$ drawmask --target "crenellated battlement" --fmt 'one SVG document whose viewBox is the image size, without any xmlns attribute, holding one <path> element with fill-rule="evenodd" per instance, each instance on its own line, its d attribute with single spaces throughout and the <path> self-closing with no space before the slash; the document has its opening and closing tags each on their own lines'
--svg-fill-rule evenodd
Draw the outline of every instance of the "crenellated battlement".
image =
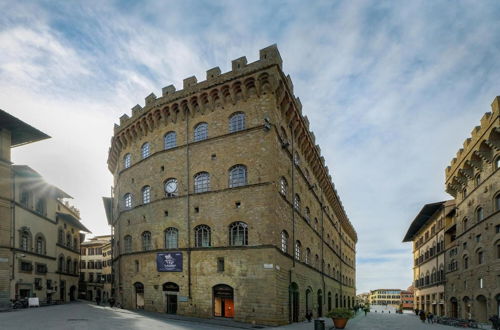
<svg viewBox="0 0 500 330">
<path fill-rule="evenodd" d="M 276 44 L 260 49 L 259 56 L 261 57 L 256 61 L 248 64 L 245 56 L 239 58 L 232 61 L 232 70 L 222 74 L 219 67 L 215 67 L 206 71 L 206 80 L 199 82 L 194 75 L 183 80 L 183 89 L 177 91 L 174 85 L 170 85 L 162 88 L 162 96 L 158 97 L 153 93 L 149 94 L 145 99 L 145 103 L 144 107 L 137 105 L 132 108 L 132 116 L 124 115 L 120 117 L 120 123 L 114 129 L 115 134 L 119 132 L 153 108 L 162 106 L 180 99 L 188 97 L 203 90 L 208 89 L 212 87 L 273 65 L 278 65 L 281 70 L 282 66 L 282 59 Z M 287 83 L 293 91 L 293 85 L 289 76 L 287 76 Z"/>
<path fill-rule="evenodd" d="M 446 179 L 446 191 L 455 197 L 457 193 L 463 189 L 468 179 L 472 179 L 475 171 L 481 170 L 484 163 L 490 163 L 494 161 L 493 157 L 494 151 L 500 149 L 499 133 L 500 107 L 500 96 L 496 96 L 491 105 L 492 111 L 484 114 L 480 121 L 480 126 L 475 126 L 471 133 L 471 137 L 467 138 L 445 171 Z"/>
<path fill-rule="evenodd" d="M 357 242 L 357 235 L 346 214 L 334 185 L 320 148 L 316 143 L 314 134 L 310 131 L 308 118 L 302 115 L 302 105 L 300 99 L 293 95 L 293 84 L 290 76 L 282 73 L 282 60 L 276 44 L 260 50 L 260 59 L 248 64 L 246 57 L 241 57 L 232 61 L 232 70 L 222 74 L 219 67 L 212 68 L 206 71 L 206 80 L 199 82 L 194 75 L 183 80 L 183 90 L 178 90 L 172 85 L 162 88 L 162 97 L 157 97 L 153 92 L 145 98 L 145 106 L 136 105 L 132 109 L 131 117 L 125 114 L 121 116 L 119 125 L 115 125 L 108 160 L 108 165 L 111 172 L 115 171 L 121 150 L 126 146 L 157 128 L 179 120 L 183 120 L 188 116 L 193 116 L 215 110 L 227 103 L 234 104 L 251 96 L 272 93 L 276 101 L 276 106 L 286 119 L 288 126 L 294 131 L 294 135 L 298 142 L 297 146 L 308 160 L 323 191 L 329 200 L 345 229 L 353 239 Z M 270 69 L 277 66 L 278 70 Z"/>
</svg>

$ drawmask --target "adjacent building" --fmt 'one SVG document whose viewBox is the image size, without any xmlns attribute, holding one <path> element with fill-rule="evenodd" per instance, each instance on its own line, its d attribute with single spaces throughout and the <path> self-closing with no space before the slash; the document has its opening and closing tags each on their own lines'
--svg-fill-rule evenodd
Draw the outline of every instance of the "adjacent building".
<svg viewBox="0 0 500 330">
<path fill-rule="evenodd" d="M 281 57 L 275 45 L 261 50 L 259 60 L 249 64 L 244 56 L 232 62 L 232 71 L 222 74 L 218 67 L 208 70 L 206 80 L 198 83 L 195 77 L 185 78 L 183 89 L 178 91 L 172 86 L 163 87 L 161 98 L 152 93 L 146 97 L 144 108 L 138 105 L 132 109 L 132 116 L 123 115 L 115 127 L 108 159 L 109 169 L 114 176 L 114 199 L 105 201 L 114 232 L 114 263 L 116 299 L 126 308 L 208 317 L 225 317 L 247 322 L 275 325 L 303 320 L 307 310 L 319 317 L 335 307 L 352 307 L 355 301 L 356 255 L 357 235 L 345 212 L 307 118 L 303 115 L 300 100 L 295 97 L 291 78 L 283 73 Z"/>
<path fill-rule="evenodd" d="M 413 270 L 414 286 L 415 308 L 441 316 L 445 316 L 445 269 L 446 265 L 445 256 L 445 226 L 452 218 L 455 211 L 455 202 L 452 200 L 427 204 L 424 205 L 411 224 L 402 242 L 413 242 L 413 255 L 414 265 Z"/>
<path fill-rule="evenodd" d="M 110 273 L 108 264 L 110 263 L 111 255 L 110 251 L 111 239 L 111 235 L 105 235 L 103 236 L 96 236 L 86 241 L 81 244 L 81 258 L 80 265 L 81 271 L 80 275 L 79 298 L 94 301 L 98 298 L 101 301 L 106 302 L 111 293 L 110 287 L 111 283 L 111 277 L 106 276 Z"/>
<path fill-rule="evenodd" d="M 415 309 L 414 300 L 414 288 L 415 287 L 411 286 L 406 289 L 408 290 L 402 290 L 401 293 L 401 310 L 413 310 Z"/>
<path fill-rule="evenodd" d="M 500 97 L 496 96 L 492 104 L 492 111 L 485 114 L 482 118 L 479 126 L 474 127 L 471 134 L 446 169 L 446 191 L 455 198 L 456 207 L 451 220 L 446 224 L 445 231 L 446 261 L 446 275 L 445 292 L 449 316 L 465 318 L 471 317 L 481 322 L 486 322 L 491 315 L 500 314 L 500 153 Z"/>
<path fill-rule="evenodd" d="M 40 174 L 27 165 L 12 165 L 10 158 L 10 148 L 48 138 L 48 136 L 0 109 L 0 283 L 0 308 L 9 306 L 9 300 L 33 297 L 38 297 L 42 302 L 75 300 L 78 289 L 79 255 L 79 246 L 84 237 L 83 233 L 88 231 L 80 221 L 79 211 L 68 204 L 67 199 L 72 197 L 60 189 L 46 182 Z"/>
</svg>

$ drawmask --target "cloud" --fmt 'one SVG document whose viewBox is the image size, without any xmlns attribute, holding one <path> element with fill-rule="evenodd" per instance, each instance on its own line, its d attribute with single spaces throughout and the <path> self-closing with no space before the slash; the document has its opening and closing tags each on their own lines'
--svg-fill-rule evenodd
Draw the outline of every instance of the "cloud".
<svg viewBox="0 0 500 330">
<path fill-rule="evenodd" d="M 249 61 L 256 60 L 260 48 L 277 42 L 284 61 L 284 69 L 293 79 L 296 95 L 300 98 L 333 176 L 335 184 L 347 212 L 358 233 L 358 291 L 387 287 L 406 288 L 411 282 L 411 246 L 400 242 L 410 223 L 423 204 L 451 198 L 444 193 L 444 170 L 499 91 L 500 21 L 500 6 L 494 1 L 471 2 L 415 1 L 408 3 L 357 1 L 317 1 L 310 3 L 295 1 L 212 2 L 200 1 L 138 3 L 133 1 L 52 3 L 32 1 L 19 3 L 0 2 L 0 8 L 4 14 L 0 19 L 0 106 L 51 135 L 50 140 L 14 150 L 14 162 L 31 164 L 50 181 L 73 195 L 86 223 L 97 234 L 107 233 L 100 196 L 108 195 L 112 180 L 106 166 L 107 152 L 114 122 L 151 92 L 160 95 L 161 88 L 172 83 L 181 89 L 183 79 L 192 75 L 204 81 L 206 70 L 217 65 L 228 72 L 231 60 L 246 55 Z"/>
</svg>

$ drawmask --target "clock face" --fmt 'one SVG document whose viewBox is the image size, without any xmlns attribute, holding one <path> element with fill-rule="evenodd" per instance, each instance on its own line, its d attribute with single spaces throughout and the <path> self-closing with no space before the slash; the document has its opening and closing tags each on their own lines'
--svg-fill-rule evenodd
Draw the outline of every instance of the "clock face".
<svg viewBox="0 0 500 330">
<path fill-rule="evenodd" d="M 166 185 L 165 189 L 167 193 L 171 193 L 176 192 L 177 188 L 177 183 L 175 179 L 173 180 L 169 180 L 166 184 Z"/>
</svg>

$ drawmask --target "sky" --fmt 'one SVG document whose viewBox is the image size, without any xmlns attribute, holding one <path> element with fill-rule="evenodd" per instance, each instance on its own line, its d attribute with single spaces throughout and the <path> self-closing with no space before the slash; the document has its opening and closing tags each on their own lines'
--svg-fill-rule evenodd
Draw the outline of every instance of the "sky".
<svg viewBox="0 0 500 330">
<path fill-rule="evenodd" d="M 357 230 L 357 293 L 379 288 L 407 288 L 412 282 L 411 244 L 401 242 L 409 225 L 424 204 L 452 198 L 444 192 L 444 170 L 500 91 L 500 1 L 258 1 L 0 1 L 0 108 L 16 116 L 50 135 L 51 139 L 13 149 L 13 163 L 27 164 L 43 175 L 45 179 L 73 196 L 71 203 L 80 209 L 83 223 L 96 235 L 109 233 L 101 198 L 110 194 L 112 179 L 106 161 L 114 124 L 136 104 L 144 105 L 144 98 L 152 92 L 161 96 L 161 87 L 173 84 L 180 90 L 184 78 L 194 75 L 203 81 L 207 70 L 218 65 L 224 73 L 231 69 L 231 60 L 244 56 L 251 62 L 257 60 L 260 49 L 276 42 L 284 62 L 283 70 L 292 77 L 295 95 L 301 98 L 304 113 L 308 117 L 348 216 Z"/>
</svg>

